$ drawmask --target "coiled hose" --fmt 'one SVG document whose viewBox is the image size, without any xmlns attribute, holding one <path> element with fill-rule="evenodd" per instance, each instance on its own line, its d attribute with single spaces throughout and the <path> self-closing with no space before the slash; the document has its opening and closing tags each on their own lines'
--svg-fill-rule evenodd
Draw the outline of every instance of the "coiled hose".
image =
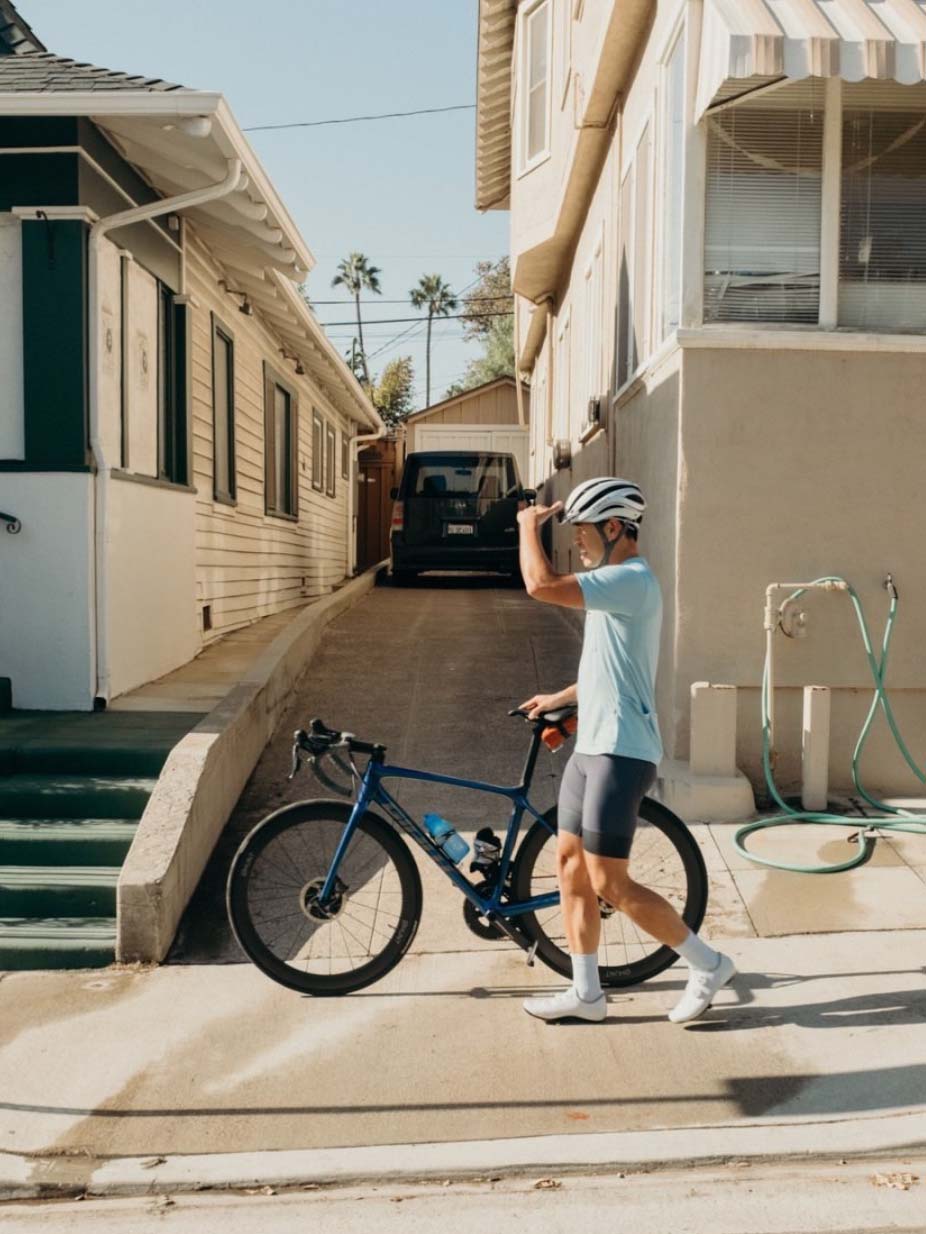
<svg viewBox="0 0 926 1234">
<path fill-rule="evenodd" d="M 810 588 L 830 583 L 843 585 L 854 606 L 875 689 L 870 708 L 855 747 L 852 760 L 852 778 L 858 795 L 882 816 L 876 818 L 852 817 L 827 811 L 813 812 L 798 810 L 788 805 L 779 792 L 774 779 L 771 756 L 770 665 L 766 656 L 762 686 L 763 764 L 766 782 L 771 796 L 783 813 L 749 823 L 735 833 L 735 848 L 752 861 L 769 867 L 802 873 L 838 873 L 865 864 L 873 854 L 878 833 L 894 831 L 926 835 L 926 815 L 888 805 L 868 793 L 862 783 L 859 769 L 862 754 L 878 710 L 882 711 L 903 758 L 919 780 L 926 785 L 926 774 L 915 761 L 901 735 L 884 684 L 890 647 L 898 606 L 898 594 L 890 575 L 884 584 L 890 595 L 890 606 L 881 646 L 880 660 L 876 657 L 860 597 L 850 583 L 838 576 L 827 576 L 793 592 L 782 607 L 797 600 Z M 822 866 L 792 864 L 761 856 L 748 850 L 745 844 L 747 837 L 762 830 L 796 824 L 843 826 L 857 830 L 858 850 L 851 859 L 840 863 Z"/>
</svg>

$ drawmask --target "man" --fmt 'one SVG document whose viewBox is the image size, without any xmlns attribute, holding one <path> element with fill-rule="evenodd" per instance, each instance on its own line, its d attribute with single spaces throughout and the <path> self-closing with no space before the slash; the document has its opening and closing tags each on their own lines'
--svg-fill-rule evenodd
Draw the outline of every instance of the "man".
<svg viewBox="0 0 926 1234">
<path fill-rule="evenodd" d="M 606 998 L 600 983 L 597 954 L 601 929 L 598 897 L 625 913 L 643 931 L 682 955 L 691 970 L 684 994 L 668 1018 L 678 1023 L 699 1017 L 736 972 L 732 959 L 712 949 L 690 930 L 667 900 L 630 878 L 629 860 L 640 801 L 653 784 L 662 751 L 654 695 L 662 614 L 660 585 L 636 545 L 646 504 L 639 488 L 629 481 L 608 476 L 581 483 L 563 503 L 520 511 L 520 567 L 529 596 L 543 602 L 587 610 L 578 682 L 553 695 L 537 695 L 521 705 L 533 717 L 568 704 L 579 704 L 575 749 L 562 777 L 558 809 L 557 862 L 563 917 L 573 968 L 573 986 L 552 997 L 529 998 L 523 1005 L 529 1014 L 550 1021 L 571 1017 L 600 1022 L 606 1015 Z M 574 528 L 575 542 L 585 573 L 560 575 L 553 570 L 540 542 L 539 529 L 554 514 Z"/>
</svg>

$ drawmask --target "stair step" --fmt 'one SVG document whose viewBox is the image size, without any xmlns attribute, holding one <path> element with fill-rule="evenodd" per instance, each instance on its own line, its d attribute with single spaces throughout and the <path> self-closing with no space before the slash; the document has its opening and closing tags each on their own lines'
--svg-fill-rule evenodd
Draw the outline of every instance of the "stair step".
<svg viewBox="0 0 926 1234">
<path fill-rule="evenodd" d="M 0 866 L 122 866 L 138 827 L 136 819 L 22 819 L 0 820 Z"/>
<path fill-rule="evenodd" d="M 114 962 L 115 955 L 116 925 L 113 917 L 81 918 L 18 918 L 0 917 L 0 970 L 24 970 L 104 967 Z"/>
<path fill-rule="evenodd" d="M 0 818 L 54 819 L 75 818 L 114 819 L 139 818 L 157 782 L 155 778 L 122 778 L 99 776 L 75 776 L 14 774 L 0 779 Z"/>
<path fill-rule="evenodd" d="M 0 868 L 0 904 L 9 916 L 39 918 L 116 916 L 116 891 L 119 869 L 110 867 L 38 867 L 9 866 Z"/>
<path fill-rule="evenodd" d="M 27 774 L 52 774 L 80 776 L 157 776 L 162 769 L 171 748 L 140 749 L 136 746 L 86 746 L 49 743 L 34 743 L 10 752 L 11 771 Z"/>
</svg>

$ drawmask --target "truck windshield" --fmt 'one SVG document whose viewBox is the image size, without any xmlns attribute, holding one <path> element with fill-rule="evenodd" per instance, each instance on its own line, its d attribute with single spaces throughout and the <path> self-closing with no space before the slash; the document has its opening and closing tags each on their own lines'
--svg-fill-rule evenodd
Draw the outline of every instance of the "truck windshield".
<svg viewBox="0 0 926 1234">
<path fill-rule="evenodd" d="M 466 496 L 492 500 L 517 494 L 518 486 L 512 458 L 507 456 L 480 454 L 435 455 L 417 459 L 409 459 L 408 466 L 411 470 L 405 495 L 420 497 Z"/>
</svg>

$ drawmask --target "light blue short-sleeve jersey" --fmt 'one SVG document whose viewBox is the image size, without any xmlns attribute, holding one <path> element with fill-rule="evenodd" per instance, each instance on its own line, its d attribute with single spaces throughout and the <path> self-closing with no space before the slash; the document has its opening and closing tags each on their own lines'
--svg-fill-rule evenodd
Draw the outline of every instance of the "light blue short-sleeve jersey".
<svg viewBox="0 0 926 1234">
<path fill-rule="evenodd" d="M 661 586 L 643 557 L 634 557 L 619 565 L 606 565 L 577 575 L 586 608 L 585 628 L 578 680 L 578 727 L 575 750 L 584 755 L 611 754 L 659 763 L 663 752 L 655 706 L 655 687 L 662 618 Z"/>
</svg>

